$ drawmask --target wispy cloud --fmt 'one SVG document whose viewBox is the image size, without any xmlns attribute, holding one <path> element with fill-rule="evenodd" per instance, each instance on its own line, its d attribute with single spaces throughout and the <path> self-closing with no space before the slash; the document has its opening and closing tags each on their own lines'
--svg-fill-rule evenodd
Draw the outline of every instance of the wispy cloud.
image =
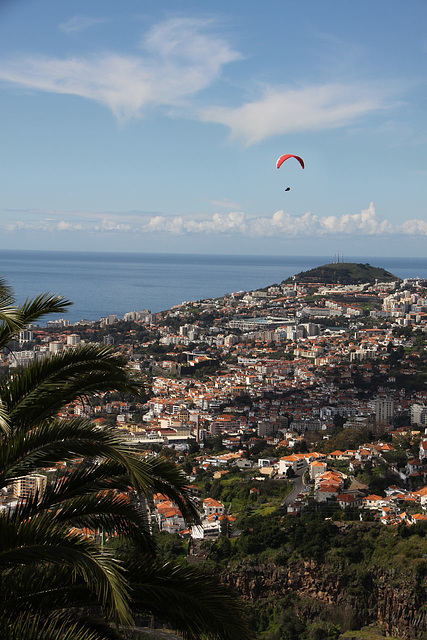
<svg viewBox="0 0 427 640">
<path fill-rule="evenodd" d="M 358 213 L 335 216 L 319 216 L 310 212 L 299 216 L 295 216 L 280 210 L 269 216 L 248 217 L 244 212 L 215 213 L 209 217 L 196 217 L 153 215 L 135 212 L 130 215 L 126 212 L 120 213 L 73 214 L 57 211 L 55 216 L 47 216 L 37 221 L 19 220 L 10 221 L 2 226 L 3 230 L 10 233 L 16 233 L 21 231 L 54 232 L 82 232 L 101 233 L 164 234 L 181 235 L 192 234 L 258 237 L 281 237 L 286 238 L 340 236 L 344 237 L 357 236 L 394 236 L 398 235 L 419 236 L 427 236 L 427 220 L 418 218 L 411 219 L 399 224 L 378 217 L 373 202 L 368 208 Z"/>
<path fill-rule="evenodd" d="M 219 76 L 224 65 L 242 57 L 226 41 L 212 33 L 213 25 L 209 20 L 174 18 L 158 24 L 151 28 L 141 41 L 141 54 L 129 55 L 114 53 L 104 53 L 86 57 L 60 58 L 34 56 L 0 62 L 0 79 L 25 87 L 54 93 L 75 95 L 96 101 L 107 106 L 119 120 L 143 116 L 148 107 L 172 107 L 183 106 L 187 99 L 211 85 Z"/>
<path fill-rule="evenodd" d="M 58 220 L 47 218 L 36 222 L 20 221 L 9 222 L 3 225 L 4 232 L 14 233 L 24 231 L 53 233 L 58 232 L 92 232 L 96 233 L 123 232 L 130 232 L 133 227 L 129 224 L 105 218 L 97 222 L 86 222 L 66 220 Z"/>
<path fill-rule="evenodd" d="M 108 22 L 108 18 L 98 17 L 93 17 L 77 15 L 70 18 L 64 22 L 59 25 L 59 29 L 63 32 L 68 34 L 80 32 L 85 30 L 91 27 Z"/>
<path fill-rule="evenodd" d="M 149 109 L 162 108 L 169 116 L 172 112 L 175 118 L 178 108 L 181 115 L 207 122 L 218 123 L 228 127 L 233 138 L 249 145 L 274 135 L 341 127 L 354 123 L 371 113 L 387 107 L 394 88 L 370 84 L 340 83 L 323 83 L 294 87 L 272 86 L 264 87 L 259 98 L 236 106 L 213 106 L 202 108 L 195 106 L 193 98 L 218 80 L 224 67 L 243 58 L 216 30 L 215 22 L 207 19 L 171 18 L 155 25 L 146 32 L 132 55 L 110 51 L 89 55 L 63 58 L 34 55 L 0 61 L 0 80 L 31 89 L 60 94 L 76 95 L 99 103 L 109 108 L 120 121 L 143 117 Z M 81 16 L 73 16 L 59 27 L 67 33 L 77 32 L 95 25 L 104 19 Z"/>
<path fill-rule="evenodd" d="M 266 89 L 260 99 L 235 107 L 212 107 L 203 110 L 200 115 L 201 120 L 223 124 L 228 127 L 232 137 L 241 141 L 248 145 L 256 143 L 273 135 L 336 128 L 351 124 L 366 115 L 387 107 L 390 94 L 388 89 L 372 85 L 338 84 L 324 84 L 301 87 L 296 89 L 271 87 Z"/>
</svg>

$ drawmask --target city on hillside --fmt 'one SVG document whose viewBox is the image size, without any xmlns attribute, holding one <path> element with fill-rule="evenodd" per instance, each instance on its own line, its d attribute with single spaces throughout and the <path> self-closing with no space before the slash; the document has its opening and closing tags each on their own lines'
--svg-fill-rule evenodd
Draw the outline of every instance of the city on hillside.
<svg viewBox="0 0 427 640">
<path fill-rule="evenodd" d="M 276 509 L 294 518 L 311 511 L 334 521 L 378 522 L 387 527 L 410 527 L 427 521 L 427 280 L 413 278 L 403 280 L 393 277 L 343 284 L 297 277 L 261 290 L 230 292 L 221 298 L 191 301 L 162 312 L 130 311 L 120 318 L 113 314 L 92 323 L 84 320 L 72 324 L 64 318 L 48 321 L 45 327 L 34 325 L 20 332 L 19 339 L 1 354 L 1 369 L 12 371 L 53 354 L 63 353 L 87 342 L 111 345 L 125 357 L 129 368 L 143 380 L 145 398 L 136 398 L 117 393 L 104 393 L 89 401 L 84 398 L 63 408 L 60 418 L 86 417 L 98 425 L 115 426 L 133 451 L 163 453 L 183 467 L 200 513 L 200 524 L 189 526 L 177 505 L 159 493 L 146 506 L 149 519 L 159 531 L 194 541 L 191 553 L 200 553 L 200 540 L 218 541 L 226 529 L 228 536 L 238 538 L 247 510 L 266 515 Z M 51 469 L 42 473 L 18 479 L 1 499 L 3 508 L 37 490 L 43 490 Z"/>
</svg>

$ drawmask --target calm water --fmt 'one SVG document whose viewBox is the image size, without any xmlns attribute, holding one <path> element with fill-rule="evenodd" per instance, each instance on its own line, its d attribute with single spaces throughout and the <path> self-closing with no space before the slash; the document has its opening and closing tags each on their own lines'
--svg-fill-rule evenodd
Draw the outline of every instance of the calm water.
<svg viewBox="0 0 427 640">
<path fill-rule="evenodd" d="M 0 251 L 0 274 L 8 280 L 14 288 L 19 301 L 42 292 L 60 293 L 75 303 L 66 315 L 72 322 L 84 318 L 94 320 L 111 313 L 121 316 L 127 311 L 147 308 L 156 311 L 164 310 L 183 301 L 220 296 L 227 292 L 254 289 L 278 282 L 294 274 L 331 261 L 331 256 L 321 257 L 277 256 L 238 256 L 158 254 L 18 251 Z M 383 267 L 401 277 L 427 277 L 427 258 L 395 258 L 349 257 L 349 261 L 366 262 Z"/>
</svg>

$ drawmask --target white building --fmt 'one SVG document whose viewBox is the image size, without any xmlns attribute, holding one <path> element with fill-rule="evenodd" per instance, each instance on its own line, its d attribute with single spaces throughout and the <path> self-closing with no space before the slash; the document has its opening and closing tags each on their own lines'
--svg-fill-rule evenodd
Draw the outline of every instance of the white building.
<svg viewBox="0 0 427 640">
<path fill-rule="evenodd" d="M 34 334 L 32 331 L 28 330 L 24 330 L 19 332 L 19 342 L 20 344 L 24 344 L 26 342 L 32 342 L 34 338 Z"/>
<path fill-rule="evenodd" d="M 412 404 L 410 410 L 410 416 L 411 424 L 420 425 L 427 425 L 427 406 L 420 404 Z"/>
<path fill-rule="evenodd" d="M 39 474 L 30 474 L 30 475 L 18 478 L 13 482 L 13 493 L 15 497 L 20 498 L 27 498 L 31 497 L 35 495 L 37 490 L 40 496 L 46 488 L 47 480 L 46 476 Z"/>
<path fill-rule="evenodd" d="M 203 508 L 205 517 L 212 515 L 223 515 L 224 511 L 224 505 L 220 502 L 212 498 L 206 498 L 203 502 Z"/>
<path fill-rule="evenodd" d="M 63 343 L 59 341 L 54 341 L 49 343 L 49 352 L 52 354 L 56 354 L 61 352 L 63 348 Z"/>
<path fill-rule="evenodd" d="M 279 473 L 285 476 L 290 468 L 295 474 L 299 470 L 305 467 L 307 463 L 307 461 L 303 456 L 299 456 L 295 454 L 293 454 L 280 458 L 279 463 Z"/>
<path fill-rule="evenodd" d="M 375 414 L 377 423 L 381 422 L 389 424 L 392 421 L 394 413 L 394 403 L 393 399 L 385 396 L 381 396 L 376 399 L 375 404 Z"/>
</svg>

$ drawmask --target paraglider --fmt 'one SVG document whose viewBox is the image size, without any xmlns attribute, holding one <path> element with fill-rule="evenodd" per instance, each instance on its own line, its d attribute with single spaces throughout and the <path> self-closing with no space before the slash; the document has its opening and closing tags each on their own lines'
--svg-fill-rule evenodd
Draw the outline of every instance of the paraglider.
<svg viewBox="0 0 427 640">
<path fill-rule="evenodd" d="M 288 159 L 291 158 L 295 158 L 300 164 L 303 170 L 305 168 L 304 166 L 304 162 L 302 158 L 296 155 L 290 154 L 285 154 L 281 156 L 277 159 L 276 166 L 279 169 L 284 162 Z"/>
<path fill-rule="evenodd" d="M 276 166 L 279 169 L 284 162 L 290 158 L 294 158 L 298 161 L 302 168 L 302 169 L 306 168 L 304 166 L 304 162 L 302 158 L 296 155 L 290 154 L 285 154 L 281 156 L 277 159 Z M 289 192 L 291 189 L 289 186 L 284 189 L 285 192 Z"/>
</svg>

